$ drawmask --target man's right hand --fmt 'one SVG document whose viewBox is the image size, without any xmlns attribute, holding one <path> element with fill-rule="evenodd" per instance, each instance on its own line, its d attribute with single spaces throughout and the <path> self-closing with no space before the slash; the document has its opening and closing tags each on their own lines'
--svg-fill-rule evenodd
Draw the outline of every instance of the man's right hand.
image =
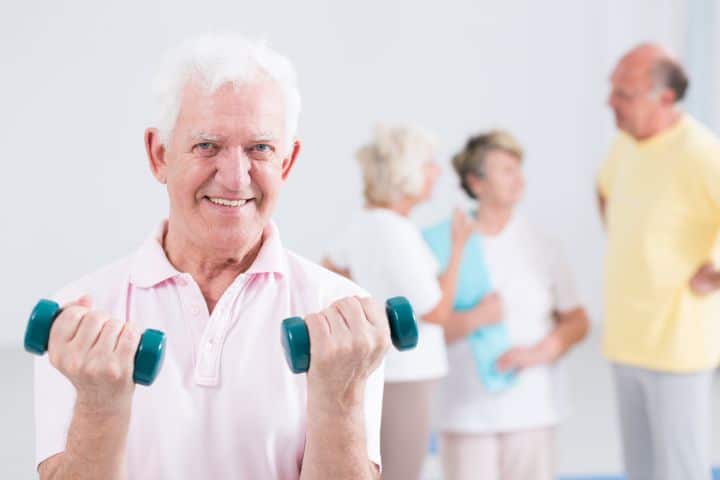
<svg viewBox="0 0 720 480">
<path fill-rule="evenodd" d="M 134 357 L 140 338 L 139 331 L 131 324 L 112 319 L 109 315 L 92 309 L 91 300 L 87 297 L 83 297 L 64 306 L 60 315 L 55 319 L 50 334 L 48 352 L 51 364 L 67 377 L 74 386 L 77 393 L 76 407 L 95 414 L 107 414 L 112 415 L 119 412 L 127 412 L 130 408 L 135 387 L 133 380 Z"/>
</svg>

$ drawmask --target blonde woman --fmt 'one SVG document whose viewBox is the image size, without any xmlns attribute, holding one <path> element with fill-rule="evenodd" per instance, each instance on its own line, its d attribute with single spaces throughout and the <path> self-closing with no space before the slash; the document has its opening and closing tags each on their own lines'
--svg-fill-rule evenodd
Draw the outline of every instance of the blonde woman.
<svg viewBox="0 0 720 480">
<path fill-rule="evenodd" d="M 496 371 L 514 373 L 512 381 L 496 392 L 480 377 L 475 348 L 464 333 L 447 331 L 449 373 L 440 386 L 438 408 L 441 456 L 446 480 L 549 480 L 554 478 L 554 431 L 563 414 L 562 374 L 557 363 L 588 331 L 588 320 L 578 298 L 568 269 L 557 247 L 516 209 L 523 195 L 525 182 L 522 167 L 523 150 L 508 132 L 492 131 L 471 138 L 463 150 L 453 158 L 453 165 L 463 189 L 477 204 L 472 216 L 474 234 L 480 240 L 467 243 L 469 248 L 481 248 L 483 252 L 465 252 L 461 263 L 463 272 L 458 289 L 468 296 L 477 285 L 464 282 L 476 271 L 488 272 L 490 284 L 502 302 L 502 322 L 508 344 L 495 363 Z M 471 254 L 484 259 L 485 264 L 464 261 Z"/>
<path fill-rule="evenodd" d="M 452 314 L 452 303 L 462 249 L 470 232 L 470 221 L 464 214 L 456 212 L 452 225 L 452 256 L 444 274 L 438 276 L 438 266 L 418 230 L 408 217 L 413 208 L 429 198 L 440 169 L 435 163 L 435 142 L 428 134 L 416 128 L 404 127 L 378 127 L 372 141 L 356 153 L 363 173 L 365 208 L 352 216 L 349 226 L 337 240 L 324 261 L 325 266 L 349 276 L 378 299 L 401 295 L 409 299 L 420 322 L 419 344 L 415 350 L 401 352 L 393 351 L 386 356 L 385 381 L 381 434 L 381 454 L 383 462 L 383 478 L 387 480 L 418 480 L 428 444 L 430 398 L 439 380 L 448 373 L 443 327 L 452 323 L 454 330 L 467 334 L 482 324 L 495 322 L 500 316 L 498 299 L 490 296 L 473 310 L 460 314 Z"/>
</svg>

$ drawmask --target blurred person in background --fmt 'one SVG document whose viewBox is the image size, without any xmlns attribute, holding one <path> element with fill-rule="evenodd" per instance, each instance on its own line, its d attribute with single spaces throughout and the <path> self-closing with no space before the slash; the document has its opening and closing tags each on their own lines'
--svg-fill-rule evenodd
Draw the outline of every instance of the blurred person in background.
<svg viewBox="0 0 720 480">
<path fill-rule="evenodd" d="M 499 304 L 496 298 L 488 298 L 471 311 L 453 315 L 452 306 L 461 252 L 471 230 L 469 219 L 460 211 L 456 212 L 452 225 L 452 249 L 450 265 L 442 275 L 438 271 L 438 266 L 417 228 L 408 217 L 416 206 L 428 200 L 439 173 L 439 168 L 435 162 L 435 140 L 418 128 L 381 126 L 376 129 L 373 140 L 356 152 L 364 180 L 365 208 L 351 216 L 348 226 L 329 249 L 324 265 L 351 278 L 378 299 L 401 295 L 409 299 L 419 320 L 419 343 L 416 349 L 405 352 L 389 351 L 386 357 L 385 384 L 381 430 L 381 455 L 383 462 L 383 478 L 389 480 L 418 480 L 428 446 L 430 423 L 429 414 L 431 397 L 440 379 L 448 373 L 443 328 L 452 325 L 453 330 L 466 334 L 482 324 L 496 322 L 499 317 Z"/>
<path fill-rule="evenodd" d="M 588 334 L 589 322 L 577 294 L 572 276 L 558 245 L 521 214 L 517 207 L 524 193 L 525 181 L 522 169 L 523 150 L 516 140 L 505 131 L 490 131 L 470 138 L 462 151 L 453 158 L 453 165 L 465 193 L 478 203 L 472 213 L 473 234 L 479 239 L 468 248 L 483 250 L 465 252 L 460 264 L 463 271 L 458 289 L 465 290 L 478 287 L 462 283 L 486 274 L 502 305 L 501 321 L 507 333 L 507 346 L 496 362 L 496 371 L 515 374 L 512 383 L 501 391 L 490 391 L 481 380 L 472 346 L 466 332 L 446 330 L 448 346 L 449 374 L 441 383 L 437 413 L 440 435 L 440 448 L 445 480 L 549 480 L 555 478 L 555 429 L 566 413 L 565 384 L 563 368 L 559 361 Z"/>
<path fill-rule="evenodd" d="M 608 100 L 619 131 L 600 170 L 597 183 L 599 207 L 609 237 L 605 269 L 605 305 L 604 354 L 613 364 L 626 470 L 629 480 L 707 480 L 710 476 L 710 405 L 712 374 L 720 359 L 720 271 L 718 267 L 718 234 L 720 230 L 720 143 L 716 135 L 678 107 L 690 82 L 681 65 L 660 46 L 645 44 L 633 49 L 621 58 L 610 78 L 611 89 Z"/>
</svg>

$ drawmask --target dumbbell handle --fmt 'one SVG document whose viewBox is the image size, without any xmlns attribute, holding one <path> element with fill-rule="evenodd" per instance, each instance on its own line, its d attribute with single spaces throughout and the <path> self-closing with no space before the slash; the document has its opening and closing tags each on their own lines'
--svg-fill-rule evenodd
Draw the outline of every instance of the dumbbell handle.
<svg viewBox="0 0 720 480">
<path fill-rule="evenodd" d="M 133 381 L 138 384 L 145 385 L 151 385 L 157 376 L 163 364 L 166 342 L 165 334 L 159 330 L 147 329 L 141 336 L 134 359 Z M 42 355 L 47 351 L 51 327 L 57 317 L 63 311 L 58 304 L 51 300 L 41 299 L 34 308 L 28 320 L 24 340 L 25 350 L 36 355 Z"/>
<path fill-rule="evenodd" d="M 283 320 L 281 327 L 282 342 L 286 359 L 289 366 L 293 373 L 303 373 L 308 371 L 310 364 L 310 338 L 306 323 L 301 317 L 293 317 Z M 399 350 L 407 350 L 415 347 L 418 342 L 418 328 L 414 313 L 410 304 L 405 297 L 393 297 L 386 301 L 386 312 L 390 328 L 392 343 Z"/>
</svg>

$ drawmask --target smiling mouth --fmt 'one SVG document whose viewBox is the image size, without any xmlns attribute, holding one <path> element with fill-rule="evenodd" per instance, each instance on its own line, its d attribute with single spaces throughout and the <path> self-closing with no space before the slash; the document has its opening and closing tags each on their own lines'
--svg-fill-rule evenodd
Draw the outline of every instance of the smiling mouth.
<svg viewBox="0 0 720 480">
<path fill-rule="evenodd" d="M 216 197 L 210 197 L 206 196 L 204 198 L 217 205 L 229 207 L 239 207 L 244 205 L 249 202 L 254 200 L 253 198 L 247 199 L 239 199 L 235 200 L 227 199 Z"/>
</svg>

